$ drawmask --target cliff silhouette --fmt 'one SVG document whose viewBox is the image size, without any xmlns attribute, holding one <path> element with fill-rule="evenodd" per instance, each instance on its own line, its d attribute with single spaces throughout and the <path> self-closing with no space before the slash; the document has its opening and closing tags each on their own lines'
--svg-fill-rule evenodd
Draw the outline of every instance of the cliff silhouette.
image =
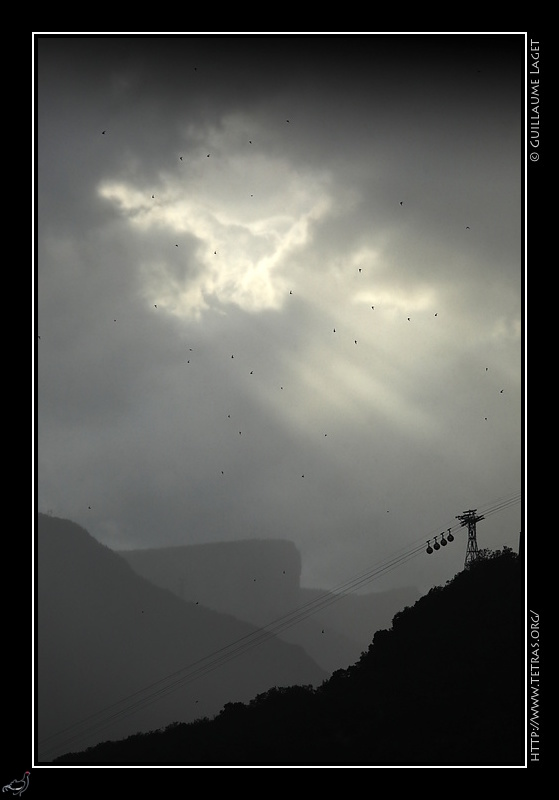
<svg viewBox="0 0 559 800">
<path fill-rule="evenodd" d="M 188 602 L 138 576 L 121 556 L 93 538 L 87 531 L 71 521 L 39 514 L 37 527 L 36 570 L 36 725 L 39 762 L 48 762 L 77 743 L 84 747 L 103 741 L 108 736 L 116 738 L 168 725 L 178 717 L 185 722 L 203 715 L 214 715 L 229 701 L 247 701 L 271 685 L 301 683 L 319 685 L 327 675 L 302 647 L 284 642 L 251 624 L 205 607 L 201 602 Z"/>
<path fill-rule="evenodd" d="M 352 666 L 336 671 L 318 686 L 310 684 L 273 685 L 247 702 L 226 702 L 218 714 L 189 722 L 181 721 L 179 705 L 174 724 L 146 733 L 138 733 L 120 741 L 106 741 L 81 752 L 68 753 L 52 762 L 56 765 L 279 766 L 525 766 L 525 613 L 523 561 L 511 549 L 500 551 L 481 551 L 478 558 L 443 586 L 435 587 L 413 604 L 394 615 L 391 627 L 376 632 L 369 646 Z"/>
</svg>

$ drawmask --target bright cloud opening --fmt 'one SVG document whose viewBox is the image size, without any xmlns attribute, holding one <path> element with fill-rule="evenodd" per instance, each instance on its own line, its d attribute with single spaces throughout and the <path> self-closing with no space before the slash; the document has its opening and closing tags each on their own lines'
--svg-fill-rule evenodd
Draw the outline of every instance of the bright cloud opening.
<svg viewBox="0 0 559 800">
<path fill-rule="evenodd" d="M 155 260 L 147 259 L 140 265 L 146 300 L 158 297 L 158 306 L 177 316 L 195 317 L 214 304 L 232 303 L 249 312 L 280 308 L 286 297 L 291 256 L 308 244 L 312 237 L 311 225 L 329 212 L 331 204 L 327 175 L 301 174 L 281 159 L 234 155 L 215 166 L 208 161 L 202 176 L 199 162 L 187 177 L 160 175 L 160 185 L 150 192 L 124 181 L 106 181 L 99 186 L 99 194 L 111 203 L 132 227 L 143 232 L 158 230 L 169 233 L 170 253 Z M 173 242 L 180 252 L 172 252 Z"/>
</svg>

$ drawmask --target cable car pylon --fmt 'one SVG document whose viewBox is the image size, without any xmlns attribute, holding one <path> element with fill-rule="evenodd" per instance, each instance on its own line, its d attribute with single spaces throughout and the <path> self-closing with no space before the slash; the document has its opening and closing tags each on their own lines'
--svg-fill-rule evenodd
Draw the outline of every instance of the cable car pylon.
<svg viewBox="0 0 559 800">
<path fill-rule="evenodd" d="M 468 526 L 468 540 L 464 565 L 466 566 L 477 559 L 479 553 L 476 535 L 476 523 L 484 519 L 484 515 L 477 515 L 477 509 L 472 509 L 465 512 L 461 515 L 456 516 L 456 519 L 460 520 L 462 527 Z"/>
<path fill-rule="evenodd" d="M 484 515 L 478 515 L 476 509 L 471 509 L 456 517 L 461 523 L 461 527 L 468 526 L 468 538 L 465 561 L 465 566 L 476 560 L 479 554 L 476 533 L 476 523 L 484 519 Z M 445 546 L 455 538 L 452 533 L 452 529 L 448 528 L 447 533 L 443 532 L 434 537 L 433 544 L 431 546 L 431 539 L 427 540 L 427 546 L 426 551 L 429 555 Z"/>
</svg>

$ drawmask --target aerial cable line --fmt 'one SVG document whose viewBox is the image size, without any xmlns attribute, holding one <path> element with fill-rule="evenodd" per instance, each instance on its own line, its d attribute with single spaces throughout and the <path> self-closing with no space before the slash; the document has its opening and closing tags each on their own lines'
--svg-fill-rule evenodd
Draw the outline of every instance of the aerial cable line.
<svg viewBox="0 0 559 800">
<path fill-rule="evenodd" d="M 228 645 L 157 681 L 76 723 L 43 739 L 42 744 L 68 732 L 68 738 L 46 751 L 58 750 L 65 744 L 81 739 L 114 723 L 117 719 L 127 717 L 167 695 L 217 669 L 229 661 L 240 656 L 281 632 L 314 614 L 386 573 L 395 569 L 423 552 L 425 539 L 423 537 L 420 544 L 409 545 L 361 574 L 346 581 L 304 605 Z M 483 511 L 486 517 L 520 502 L 521 493 L 496 500 Z M 447 532 L 463 529 L 459 523 L 447 528 Z M 75 730 L 81 726 L 88 726 L 81 733 Z M 111 711 L 105 719 L 98 718 Z M 128 706 L 117 709 L 129 701 Z"/>
<path fill-rule="evenodd" d="M 346 593 L 354 591 L 384 573 L 392 570 L 423 552 L 423 539 L 421 545 L 407 550 L 399 555 L 393 556 L 365 573 L 341 584 L 330 591 L 290 613 L 204 658 L 152 684 L 105 709 L 66 729 L 68 731 L 95 718 L 127 701 L 175 678 L 174 682 L 157 689 L 147 696 L 132 703 L 127 707 L 113 713 L 106 721 L 99 721 L 91 726 L 89 732 L 112 723 L 117 718 L 135 713 L 141 708 L 176 690 L 187 683 L 197 679 L 221 666 L 228 661 L 241 655 L 278 633 L 290 627 L 342 598 L 344 594 L 334 594 L 340 591 Z M 497 501 L 484 513 L 491 514 L 520 501 L 519 495 L 501 502 Z M 55 736 L 62 735 L 63 730 L 46 738 L 51 739 Z M 179 676 L 189 669 L 191 674 Z M 208 658 L 214 660 L 204 665 Z M 86 733 L 78 735 L 81 739 Z M 458 530 L 461 525 L 454 525 Z"/>
<path fill-rule="evenodd" d="M 217 669 L 232 659 L 240 656 L 283 631 L 342 598 L 342 594 L 325 593 L 321 596 L 238 640 L 134 693 L 77 723 L 42 740 L 41 744 L 69 732 L 69 737 L 55 747 L 58 751 L 64 744 L 81 739 L 135 713 L 185 685 Z M 422 552 L 423 544 L 411 551 L 389 560 L 374 571 L 337 587 L 347 592 L 355 591 L 361 584 L 369 582 L 382 573 L 394 569 Z M 72 730 L 88 723 L 92 723 L 83 731 L 70 734 Z M 101 716 L 107 712 L 112 712 L 104 719 L 94 719 Z M 131 701 L 128 706 L 118 709 L 118 705 Z M 139 696 L 152 690 L 145 698 Z M 54 746 L 44 752 L 56 749 Z"/>
<path fill-rule="evenodd" d="M 128 716 L 143 707 L 178 689 L 183 685 L 194 680 L 218 668 L 228 661 L 241 655 L 276 634 L 297 623 L 345 596 L 334 592 L 341 591 L 345 593 L 355 591 L 363 585 L 370 582 L 383 573 L 393 570 L 422 552 L 423 542 L 420 546 L 410 549 L 385 561 L 361 575 L 348 581 L 290 613 L 204 658 L 131 695 L 65 730 L 70 730 L 109 711 L 159 685 L 167 683 L 147 696 L 132 703 L 127 707 L 113 713 L 106 721 L 99 721 L 91 726 L 89 732 L 112 723 L 117 717 Z M 519 501 L 520 495 L 490 506 L 486 514 L 492 514 Z M 46 738 L 51 739 L 55 736 L 62 735 L 63 730 Z M 189 669 L 191 674 L 179 676 Z M 168 683 L 172 678 L 176 678 L 173 683 Z M 214 659 L 205 665 L 204 661 Z M 462 526 L 454 525 L 458 529 Z"/>
<path fill-rule="evenodd" d="M 343 594 L 326 593 L 291 612 L 211 654 L 126 697 L 112 705 L 65 729 L 42 739 L 42 743 L 49 741 L 68 731 L 69 737 L 55 747 L 58 751 L 64 744 L 81 739 L 110 725 L 120 719 L 130 716 L 167 695 L 217 669 L 229 661 L 245 653 L 342 598 Z M 383 573 L 394 569 L 423 551 L 423 544 L 409 552 L 391 558 L 378 567 L 353 580 L 348 581 L 336 588 L 347 593 L 358 589 L 362 584 L 371 582 L 374 578 Z M 83 731 L 72 734 L 69 732 L 88 723 L 92 723 Z M 127 706 L 119 709 L 117 707 L 131 700 Z M 108 712 L 112 712 L 103 719 L 97 719 Z M 46 751 L 54 750 L 54 746 Z M 147 696 L 140 697 L 148 692 Z"/>
<path fill-rule="evenodd" d="M 348 593 L 373 580 L 385 571 L 390 571 L 398 566 L 404 561 L 420 553 L 423 549 L 423 544 L 409 552 L 391 557 L 379 565 L 356 577 L 339 585 L 332 590 L 323 594 L 279 618 L 260 627 L 255 631 L 201 659 L 127 697 L 86 719 L 91 719 L 159 685 L 179 675 L 187 670 L 199 671 L 205 669 L 204 662 L 212 658 L 220 660 L 236 654 L 240 648 L 245 648 L 247 640 L 249 645 L 260 644 L 260 640 L 264 640 L 310 616 L 325 607 L 340 600 L 343 596 L 334 592 L 341 592 Z M 42 741 L 52 738 L 55 734 Z M 186 679 L 192 677 L 187 674 Z"/>
<path fill-rule="evenodd" d="M 494 503 L 486 509 L 480 509 L 481 513 L 486 517 L 512 506 L 520 502 L 522 495 L 523 494 L 519 493 L 518 494 L 508 498 L 504 498 L 499 501 L 494 501 Z"/>
</svg>

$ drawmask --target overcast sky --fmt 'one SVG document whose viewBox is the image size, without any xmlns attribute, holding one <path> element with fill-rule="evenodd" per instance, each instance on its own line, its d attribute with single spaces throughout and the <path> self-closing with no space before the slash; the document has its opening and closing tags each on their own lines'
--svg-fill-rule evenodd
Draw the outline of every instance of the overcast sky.
<svg viewBox="0 0 559 800">
<path fill-rule="evenodd" d="M 524 43 L 523 35 L 150 35 L 36 37 L 36 106 L 36 489 L 38 510 L 73 520 L 113 549 L 259 538 L 290 538 L 302 552 L 302 585 L 330 589 L 455 525 L 464 510 L 489 511 L 476 530 L 479 547 L 519 549 L 522 478 L 522 159 Z M 461 527 L 452 546 L 430 556 L 421 554 L 367 585 L 368 590 L 444 583 L 463 567 L 467 535 Z"/>
</svg>

